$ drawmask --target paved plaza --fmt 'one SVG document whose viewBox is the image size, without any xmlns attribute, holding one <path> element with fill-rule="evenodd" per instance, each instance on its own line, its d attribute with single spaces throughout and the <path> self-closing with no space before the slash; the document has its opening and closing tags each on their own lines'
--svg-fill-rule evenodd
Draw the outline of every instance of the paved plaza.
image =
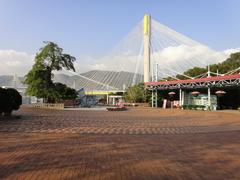
<svg viewBox="0 0 240 180">
<path fill-rule="evenodd" d="M 28 107 L 22 107 L 22 109 L 13 115 L 18 115 L 22 118 L 14 119 L 4 119 L 0 120 L 0 179 L 238 179 L 240 175 L 240 112 L 234 111 L 214 112 L 198 111 L 176 110 L 168 110 L 145 108 L 132 108 L 127 111 L 119 112 L 95 111 L 58 110 L 36 109 Z"/>
</svg>

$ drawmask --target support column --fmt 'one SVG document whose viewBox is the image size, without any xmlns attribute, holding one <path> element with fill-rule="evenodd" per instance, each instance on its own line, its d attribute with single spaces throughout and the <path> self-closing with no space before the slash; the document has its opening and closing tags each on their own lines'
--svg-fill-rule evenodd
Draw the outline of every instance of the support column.
<svg viewBox="0 0 240 180">
<path fill-rule="evenodd" d="M 74 80 L 73 85 L 73 89 L 76 89 L 76 80 Z"/>
<path fill-rule="evenodd" d="M 211 91 L 209 86 L 208 88 L 208 107 L 210 111 L 211 109 Z"/>
<path fill-rule="evenodd" d="M 158 105 L 158 92 L 156 88 L 155 95 L 155 106 L 157 109 Z"/>
<path fill-rule="evenodd" d="M 182 91 L 183 90 L 179 89 L 179 105 L 182 106 Z"/>
<path fill-rule="evenodd" d="M 209 85 L 208 88 L 208 109 L 211 110 L 211 91 Z M 208 76 L 206 77 L 211 77 L 210 65 L 208 63 Z"/>
<path fill-rule="evenodd" d="M 181 106 L 183 106 L 185 102 L 184 101 L 185 97 L 185 93 L 186 92 L 182 91 L 182 101 Z"/>
<path fill-rule="evenodd" d="M 112 100 L 113 98 L 113 105 L 115 105 L 115 98 L 113 96 Z"/>
<path fill-rule="evenodd" d="M 17 89 L 18 87 L 18 79 L 17 74 L 14 74 L 14 81 L 13 79 L 14 84 L 14 88 Z"/>
<path fill-rule="evenodd" d="M 155 106 L 157 109 L 158 105 L 158 90 L 156 87 L 155 96 Z M 158 63 L 156 63 L 155 77 L 155 82 L 159 81 L 158 80 Z"/>
<path fill-rule="evenodd" d="M 149 82 L 150 80 L 150 43 L 151 27 L 151 18 L 149 14 L 146 14 L 144 17 L 144 22 L 143 26 L 144 26 L 143 32 L 144 36 L 144 82 Z"/>
<path fill-rule="evenodd" d="M 108 93 L 107 94 L 107 106 L 109 104 L 109 100 Z"/>
<path fill-rule="evenodd" d="M 154 90 L 152 88 L 152 109 L 154 106 Z"/>
</svg>

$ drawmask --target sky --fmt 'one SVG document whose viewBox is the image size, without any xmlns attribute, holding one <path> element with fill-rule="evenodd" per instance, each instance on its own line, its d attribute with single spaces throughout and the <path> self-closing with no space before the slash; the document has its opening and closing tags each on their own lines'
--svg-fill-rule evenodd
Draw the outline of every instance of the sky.
<svg viewBox="0 0 240 180">
<path fill-rule="evenodd" d="M 32 59 L 36 53 L 43 45 L 43 41 L 54 41 L 68 53 L 78 58 L 87 56 L 96 57 L 104 56 L 125 36 L 130 32 L 132 28 L 141 21 L 145 13 L 151 14 L 152 18 L 169 27 L 195 40 L 208 46 L 217 51 L 239 48 L 240 44 L 239 31 L 240 33 L 240 13 L 239 9 L 240 5 L 240 0 L 164 0 L 67 0 L 0 0 L 0 74 L 7 73 L 7 70 L 11 71 L 11 64 L 16 66 L 16 58 L 20 68 L 22 58 L 24 63 L 28 59 Z M 14 57 L 15 60 L 11 62 Z"/>
</svg>

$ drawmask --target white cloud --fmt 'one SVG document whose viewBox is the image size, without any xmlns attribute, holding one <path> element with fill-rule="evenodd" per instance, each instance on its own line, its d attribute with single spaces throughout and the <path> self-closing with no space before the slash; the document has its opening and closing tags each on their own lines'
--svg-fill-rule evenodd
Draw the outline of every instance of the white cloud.
<svg viewBox="0 0 240 180">
<path fill-rule="evenodd" d="M 89 56 L 82 56 L 75 58 L 77 59 L 75 63 L 74 64 L 76 71 L 77 72 L 86 72 L 93 69 L 93 64 L 97 64 L 97 60 L 100 59 L 95 57 Z"/>
<path fill-rule="evenodd" d="M 203 67 L 209 65 L 207 64 L 212 64 L 221 62 L 228 58 L 231 53 L 239 51 L 239 48 L 233 49 L 229 49 L 221 52 L 215 51 L 211 49 L 206 46 L 200 45 L 190 46 L 182 45 L 177 46 L 171 46 L 163 49 L 156 52 L 152 53 L 151 58 L 152 62 L 157 62 L 159 65 L 160 71 L 167 76 L 169 74 L 173 75 L 177 73 L 181 73 L 192 67 Z M 119 55 L 113 55 L 104 57 L 100 59 L 96 64 L 92 65 L 92 69 L 108 70 L 121 71 L 125 71 L 143 73 L 143 55 L 129 55 L 121 54 L 123 55 L 117 54 Z"/>
<path fill-rule="evenodd" d="M 240 46 L 239 48 L 235 48 L 224 50 L 223 53 L 225 53 L 228 57 L 231 53 L 240 52 Z"/>
<path fill-rule="evenodd" d="M 165 71 L 169 74 L 175 74 L 174 71 L 178 73 L 181 73 L 192 67 L 203 67 L 209 65 L 207 64 L 212 64 L 221 62 L 225 60 L 228 56 L 228 54 L 223 52 L 218 52 L 211 49 L 205 46 L 199 45 L 195 46 L 191 46 L 181 45 L 179 46 L 166 48 L 159 52 L 153 54 L 154 60 L 155 58 L 158 63 L 161 70 Z"/>
<path fill-rule="evenodd" d="M 199 46 L 191 46 L 181 45 L 179 46 L 166 48 L 161 51 L 152 54 L 152 59 L 157 61 L 160 69 L 164 72 L 168 74 L 174 74 L 174 71 L 180 72 L 192 67 L 197 66 L 205 66 L 209 63 L 211 64 L 220 62 L 226 59 L 231 53 L 235 52 L 240 51 L 240 48 L 234 48 L 225 50 L 221 52 L 214 51 L 205 46 L 197 45 Z M 97 69 L 100 70 L 104 70 L 125 71 L 143 73 L 143 55 L 138 55 L 132 56 L 118 54 L 117 56 L 112 55 L 99 58 L 88 56 L 83 56 L 79 57 L 75 63 L 76 72 L 84 72 Z M 21 76 L 25 75 L 31 68 L 34 60 L 34 55 L 28 54 L 24 52 L 20 52 L 13 50 L 0 50 L 0 75 L 12 75 L 16 74 Z"/>
<path fill-rule="evenodd" d="M 24 75 L 30 70 L 33 63 L 34 56 L 26 53 L 24 52 L 20 52 L 13 50 L 0 50 L 0 75 L 12 75 L 16 74 L 20 76 L 22 76 Z"/>
</svg>

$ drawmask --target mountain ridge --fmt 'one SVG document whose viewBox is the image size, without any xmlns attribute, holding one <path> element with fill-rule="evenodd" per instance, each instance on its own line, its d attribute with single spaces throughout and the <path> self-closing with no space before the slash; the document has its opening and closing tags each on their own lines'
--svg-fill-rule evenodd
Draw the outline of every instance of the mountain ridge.
<svg viewBox="0 0 240 180">
<path fill-rule="evenodd" d="M 138 83 L 143 81 L 143 75 L 131 73 L 132 72 L 119 71 L 121 72 L 110 71 L 93 70 L 77 75 L 67 75 L 62 73 L 56 74 L 54 74 L 53 81 L 56 82 L 60 82 L 67 85 L 68 86 L 77 89 L 77 90 L 83 88 L 87 91 L 96 90 L 111 90 L 113 86 L 116 89 L 123 89 L 123 88 L 131 86 L 134 81 Z M 14 87 L 15 83 L 18 87 L 22 87 L 26 86 L 22 83 L 24 81 L 24 77 L 19 77 L 17 78 L 17 82 L 15 82 L 14 77 L 15 76 L 5 75 L 0 75 L 0 86 L 9 86 Z"/>
</svg>

